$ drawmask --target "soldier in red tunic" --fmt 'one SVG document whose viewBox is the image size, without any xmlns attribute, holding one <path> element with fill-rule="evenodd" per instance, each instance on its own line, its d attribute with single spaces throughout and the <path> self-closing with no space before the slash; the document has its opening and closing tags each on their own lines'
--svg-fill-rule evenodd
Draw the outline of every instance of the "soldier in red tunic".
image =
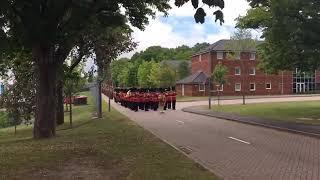
<svg viewBox="0 0 320 180">
<path fill-rule="evenodd" d="M 177 93 L 174 91 L 173 90 L 171 94 L 172 100 L 172 109 L 175 110 L 176 110 L 176 97 Z"/>
</svg>

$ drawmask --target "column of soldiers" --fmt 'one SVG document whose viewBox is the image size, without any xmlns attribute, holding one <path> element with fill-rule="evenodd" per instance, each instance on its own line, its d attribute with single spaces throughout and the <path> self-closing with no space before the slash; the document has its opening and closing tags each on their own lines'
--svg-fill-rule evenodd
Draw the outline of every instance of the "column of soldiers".
<svg viewBox="0 0 320 180">
<path fill-rule="evenodd" d="M 158 89 L 115 89 L 113 93 L 113 97 L 115 102 L 120 104 L 125 107 L 137 112 L 137 111 L 141 110 L 146 111 L 153 110 L 151 111 L 156 111 L 160 110 L 160 112 L 162 112 L 168 109 L 176 110 L 176 92 L 172 90 Z"/>
</svg>

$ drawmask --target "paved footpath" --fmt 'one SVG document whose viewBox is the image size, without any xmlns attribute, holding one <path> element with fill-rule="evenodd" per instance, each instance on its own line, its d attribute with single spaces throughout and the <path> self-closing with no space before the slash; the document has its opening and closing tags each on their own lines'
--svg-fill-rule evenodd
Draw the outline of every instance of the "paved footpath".
<svg viewBox="0 0 320 180">
<path fill-rule="evenodd" d="M 180 108 L 208 104 L 204 101 L 198 102 L 178 103 L 179 109 L 175 111 L 167 111 L 164 115 L 157 112 L 133 112 L 112 102 L 112 106 L 146 129 L 150 131 L 162 139 L 179 148 L 185 151 L 190 157 L 204 165 L 217 175 L 227 180 L 262 180 L 266 179 L 283 180 L 320 180 L 320 139 L 275 130 L 266 128 L 229 121 L 216 118 L 182 112 Z M 246 103 L 263 102 L 297 101 L 310 100 L 320 100 L 320 97 L 296 97 L 294 98 L 276 98 L 249 100 Z M 232 104 L 242 103 L 242 100 L 225 100 L 222 104 Z"/>
</svg>

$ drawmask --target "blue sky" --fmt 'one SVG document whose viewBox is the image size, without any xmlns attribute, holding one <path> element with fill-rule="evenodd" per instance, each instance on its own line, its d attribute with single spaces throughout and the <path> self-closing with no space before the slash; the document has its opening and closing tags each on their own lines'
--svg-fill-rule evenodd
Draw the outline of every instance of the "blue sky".
<svg viewBox="0 0 320 180">
<path fill-rule="evenodd" d="M 151 46 L 159 45 L 163 47 L 174 48 L 183 45 L 193 46 L 195 44 L 204 42 L 213 43 L 221 39 L 228 39 L 235 29 L 236 20 L 235 19 L 241 15 L 245 15 L 249 7 L 247 0 L 225 0 L 225 8 L 222 10 L 225 17 L 225 23 L 221 26 L 219 22 L 214 22 L 214 16 L 212 15 L 215 10 L 205 6 L 203 7 L 207 13 L 206 22 L 203 24 L 196 24 L 193 17 L 195 12 L 195 10 L 190 2 L 179 8 L 174 5 L 174 0 L 169 0 L 172 7 L 168 16 L 164 18 L 163 14 L 158 13 L 154 19 L 150 18 L 150 22 L 144 31 L 142 31 L 136 28 L 133 28 L 134 31 L 133 36 L 134 41 L 138 43 L 138 47 L 134 51 L 122 55 L 121 57 L 131 57 L 136 52 L 142 51 Z M 254 37 L 259 36 L 258 32 L 253 31 Z"/>
</svg>

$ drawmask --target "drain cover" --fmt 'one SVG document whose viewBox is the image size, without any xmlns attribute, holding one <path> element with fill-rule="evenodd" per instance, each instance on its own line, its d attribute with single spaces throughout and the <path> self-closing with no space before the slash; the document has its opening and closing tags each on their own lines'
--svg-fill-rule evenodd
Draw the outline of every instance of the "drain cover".
<svg viewBox="0 0 320 180">
<path fill-rule="evenodd" d="M 192 153 L 192 149 L 187 147 L 181 146 L 179 146 L 179 149 L 185 153 L 187 154 L 191 154 Z"/>
</svg>

